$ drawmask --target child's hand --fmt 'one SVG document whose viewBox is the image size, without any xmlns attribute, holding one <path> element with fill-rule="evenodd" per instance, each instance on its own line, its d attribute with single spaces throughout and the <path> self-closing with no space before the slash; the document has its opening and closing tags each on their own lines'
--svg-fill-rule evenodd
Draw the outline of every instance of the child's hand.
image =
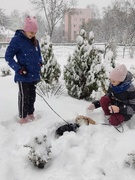
<svg viewBox="0 0 135 180">
<path fill-rule="evenodd" d="M 107 108 L 110 110 L 110 113 L 119 113 L 119 109 L 120 110 L 118 106 L 112 105 Z"/>
<path fill-rule="evenodd" d="M 26 69 L 24 68 L 26 67 L 22 67 L 19 71 L 19 75 L 20 74 L 25 76 L 27 73 Z"/>
<path fill-rule="evenodd" d="M 90 104 L 87 108 L 87 110 L 94 110 L 95 109 L 95 105 L 94 104 Z"/>
</svg>

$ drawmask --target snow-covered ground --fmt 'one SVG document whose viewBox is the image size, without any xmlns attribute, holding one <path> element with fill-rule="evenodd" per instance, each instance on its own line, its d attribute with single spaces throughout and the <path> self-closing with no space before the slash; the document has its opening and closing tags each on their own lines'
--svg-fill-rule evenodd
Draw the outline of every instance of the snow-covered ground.
<svg viewBox="0 0 135 180">
<path fill-rule="evenodd" d="M 32 122 L 22 125 L 18 123 L 17 99 L 18 93 L 18 86 L 14 82 L 14 74 L 12 70 L 12 76 L 0 77 L 0 179 L 3 180 L 135 180 L 135 169 L 125 166 L 125 159 L 127 159 L 127 154 L 135 151 L 135 116 L 129 123 L 123 124 L 124 132 L 120 133 L 112 126 L 104 126 L 99 123 L 104 122 L 103 115 L 101 109 L 98 109 L 91 113 L 91 116 L 99 125 L 88 125 L 90 126 L 83 125 L 78 129 L 77 133 L 71 132 L 67 132 L 62 136 L 58 138 L 55 137 L 55 131 L 60 125 L 65 124 L 63 120 L 52 111 L 43 100 L 38 95 L 35 106 L 36 109 L 35 114 L 38 119 Z M 68 122 L 74 122 L 77 115 L 86 115 L 86 109 L 90 102 L 74 99 L 69 96 L 65 93 L 58 98 L 55 96 L 45 97 L 46 100 L 57 113 Z M 42 134 L 46 134 L 48 138 L 51 142 L 52 148 L 51 160 L 46 165 L 44 169 L 39 169 L 33 166 L 33 164 L 27 158 L 29 151 L 29 149 L 23 146 L 28 143 L 31 138 L 42 135 Z M 73 49 L 69 48 L 70 49 L 60 51 L 56 53 L 58 62 L 60 63 L 62 68 L 66 62 L 68 54 L 72 53 Z M 118 57 L 117 63 L 124 63 L 129 69 L 134 63 L 134 59 Z M 0 68 L 6 66 L 4 59 L 0 59 Z"/>
</svg>

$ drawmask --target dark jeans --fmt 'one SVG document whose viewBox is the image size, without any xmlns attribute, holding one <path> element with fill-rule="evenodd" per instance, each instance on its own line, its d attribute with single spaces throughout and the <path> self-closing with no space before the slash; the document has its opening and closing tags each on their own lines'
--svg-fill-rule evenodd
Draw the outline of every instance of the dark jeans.
<svg viewBox="0 0 135 180">
<path fill-rule="evenodd" d="M 118 113 L 111 114 L 108 108 L 111 104 L 111 99 L 107 96 L 103 96 L 100 100 L 100 106 L 101 106 L 103 110 L 105 115 L 110 115 L 110 118 L 108 119 L 110 124 L 114 126 L 116 126 L 120 124 L 127 119 L 124 117 L 127 115 L 123 116 L 125 115 Z"/>
<path fill-rule="evenodd" d="M 33 114 L 33 113 L 35 109 L 34 110 L 34 105 L 36 98 L 36 83 L 38 82 L 29 82 L 31 83 L 23 82 L 18 82 L 19 87 L 18 100 L 18 101 L 19 116 L 20 118 L 24 118 L 28 115 Z"/>
</svg>

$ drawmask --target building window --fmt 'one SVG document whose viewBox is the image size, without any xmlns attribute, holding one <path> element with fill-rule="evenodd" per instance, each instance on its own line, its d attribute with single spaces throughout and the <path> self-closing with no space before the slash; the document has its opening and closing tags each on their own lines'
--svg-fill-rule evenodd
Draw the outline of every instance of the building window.
<svg viewBox="0 0 135 180">
<path fill-rule="evenodd" d="M 74 31 L 74 41 L 76 39 L 77 35 L 76 31 Z"/>
<path fill-rule="evenodd" d="M 82 22 L 83 23 L 85 23 L 85 19 L 83 17 Z"/>
</svg>

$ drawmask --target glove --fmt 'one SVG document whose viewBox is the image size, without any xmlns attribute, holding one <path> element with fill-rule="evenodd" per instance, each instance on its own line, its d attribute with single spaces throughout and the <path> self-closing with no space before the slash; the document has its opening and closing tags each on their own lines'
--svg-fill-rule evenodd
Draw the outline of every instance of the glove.
<svg viewBox="0 0 135 180">
<path fill-rule="evenodd" d="M 95 105 L 94 104 L 90 104 L 87 108 L 87 110 L 94 110 L 95 109 Z"/>
<path fill-rule="evenodd" d="M 28 74 L 27 73 L 27 69 L 26 71 L 25 67 L 23 67 L 19 70 L 19 74 L 24 75 Z"/>
</svg>

